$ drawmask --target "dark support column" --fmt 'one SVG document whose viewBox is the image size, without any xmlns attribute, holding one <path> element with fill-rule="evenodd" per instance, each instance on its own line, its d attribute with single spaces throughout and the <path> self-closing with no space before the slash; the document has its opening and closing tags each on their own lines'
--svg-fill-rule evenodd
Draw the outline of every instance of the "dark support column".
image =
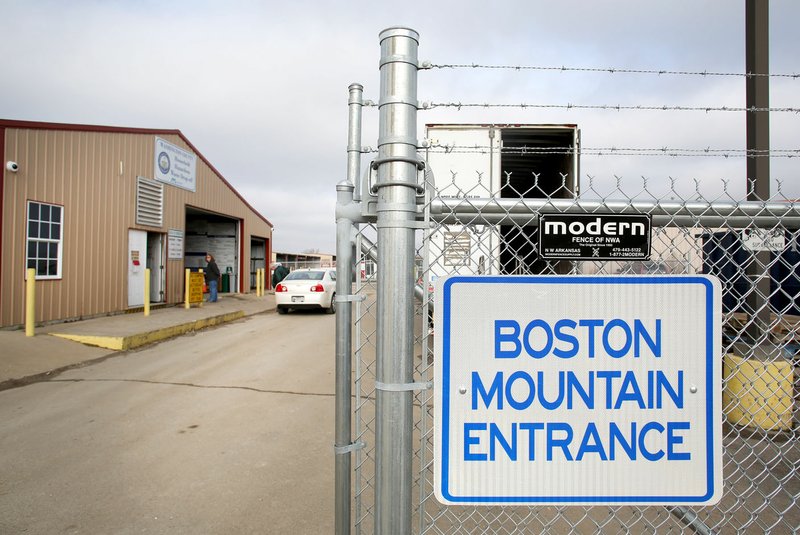
<svg viewBox="0 0 800 535">
<path fill-rule="evenodd" d="M 769 107 L 769 76 L 748 76 L 746 83 L 746 98 L 747 114 L 746 127 L 748 155 L 747 160 L 747 201 L 768 201 L 770 196 L 769 111 L 752 111 L 753 108 L 764 109 Z M 748 74 L 769 74 L 769 0 L 746 0 L 746 70 Z M 768 303 L 770 292 L 770 282 L 768 268 L 771 252 L 755 252 L 754 260 L 746 270 L 755 289 L 746 300 L 754 320 L 748 328 L 748 334 L 755 340 L 759 340 L 768 330 L 770 323 L 770 313 Z"/>
</svg>

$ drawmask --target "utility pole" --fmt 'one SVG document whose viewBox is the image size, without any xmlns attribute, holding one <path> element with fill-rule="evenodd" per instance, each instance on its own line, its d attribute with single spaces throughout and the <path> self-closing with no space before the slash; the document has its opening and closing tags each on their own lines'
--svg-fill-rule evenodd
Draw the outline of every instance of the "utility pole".
<svg viewBox="0 0 800 535">
<path fill-rule="evenodd" d="M 770 170 L 769 111 L 754 111 L 754 109 L 767 109 L 769 105 L 769 0 L 745 0 L 746 21 L 746 101 L 747 173 L 747 200 L 766 202 L 770 197 Z M 769 300 L 770 290 L 769 266 L 771 254 L 768 250 L 754 253 L 754 260 L 747 268 L 748 277 L 754 287 L 746 302 L 752 319 L 748 328 L 748 332 L 753 341 L 758 341 L 769 332 L 770 318 Z"/>
<path fill-rule="evenodd" d="M 769 130 L 769 111 L 750 111 L 754 108 L 762 109 L 769 107 L 769 0 L 746 0 L 746 70 L 749 75 L 746 80 L 746 96 L 747 118 L 746 129 L 748 154 L 747 161 L 747 201 L 768 201 L 770 194 L 770 159 L 768 155 L 770 147 Z"/>
</svg>

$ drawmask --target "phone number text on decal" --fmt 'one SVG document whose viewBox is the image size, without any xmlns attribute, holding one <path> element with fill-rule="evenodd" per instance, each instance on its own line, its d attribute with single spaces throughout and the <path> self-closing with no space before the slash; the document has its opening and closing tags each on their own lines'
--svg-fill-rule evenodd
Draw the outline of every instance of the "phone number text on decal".
<svg viewBox="0 0 800 535">
<path fill-rule="evenodd" d="M 616 257 L 638 257 L 645 256 L 644 250 L 636 249 L 620 249 L 618 250 L 614 250 L 610 251 L 609 256 Z"/>
</svg>

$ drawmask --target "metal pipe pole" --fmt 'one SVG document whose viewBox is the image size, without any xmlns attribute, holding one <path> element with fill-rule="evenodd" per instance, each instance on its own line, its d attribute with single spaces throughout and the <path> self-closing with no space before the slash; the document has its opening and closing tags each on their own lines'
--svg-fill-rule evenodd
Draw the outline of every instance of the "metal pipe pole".
<svg viewBox="0 0 800 535">
<path fill-rule="evenodd" d="M 379 258 L 377 250 L 377 246 L 364 236 L 362 234 L 361 239 L 361 251 L 365 256 L 373 261 L 377 264 L 379 263 Z M 414 296 L 420 303 L 424 303 L 426 297 L 425 292 L 425 288 L 419 284 L 415 284 L 413 290 Z M 433 307 L 433 303 L 429 303 L 429 307 Z"/>
<path fill-rule="evenodd" d="M 702 521 L 696 513 L 687 507 L 681 506 L 667 507 L 667 509 L 682 522 L 696 533 L 700 535 L 714 535 L 714 531 Z"/>
<path fill-rule="evenodd" d="M 465 217 L 484 214 L 509 215 L 519 214 L 526 215 L 545 213 L 563 214 L 568 213 L 581 213 L 646 214 L 669 217 L 724 218 L 739 217 L 752 219 L 763 218 L 772 218 L 776 223 L 785 218 L 800 217 L 800 204 L 781 202 L 770 203 L 756 202 L 710 202 L 634 201 L 622 200 L 520 199 L 470 198 L 467 203 L 463 199 L 445 198 L 437 198 L 431 201 L 431 217 L 435 218 L 443 214 L 453 214 Z"/>
<path fill-rule="evenodd" d="M 771 229 L 778 225 L 788 230 L 800 229 L 800 218 L 796 217 L 780 219 L 776 216 L 751 218 L 747 217 L 699 216 L 676 216 L 654 215 L 651 222 L 654 227 L 690 227 L 697 225 L 707 228 L 722 227 L 732 229 L 756 228 Z M 450 225 L 504 225 L 513 224 L 520 227 L 533 227 L 538 226 L 537 213 L 527 214 L 520 213 L 502 214 L 487 214 L 464 212 L 449 214 L 439 214 L 431 217 L 431 220 L 439 224 Z"/>
<path fill-rule="evenodd" d="M 413 394 L 413 340 L 414 242 L 418 161 L 417 148 L 417 113 L 418 33 L 412 29 L 395 27 L 387 29 L 380 33 L 381 55 L 380 66 L 381 82 L 379 108 L 379 131 L 376 187 L 378 198 L 377 207 L 378 249 L 384 252 L 378 267 L 377 318 L 376 409 L 375 534 L 411 533 Z"/>
<path fill-rule="evenodd" d="M 746 0 L 746 70 L 748 75 L 746 79 L 746 105 L 748 109 L 769 107 L 769 60 L 769 0 Z M 769 125 L 769 111 L 748 111 L 746 112 L 747 162 L 747 199 L 751 201 L 767 201 L 770 196 L 770 157 L 760 157 L 768 152 L 770 148 Z"/>
<path fill-rule="evenodd" d="M 800 228 L 800 206 L 793 203 L 733 202 L 688 202 L 684 203 L 651 201 L 628 201 L 537 199 L 514 200 L 510 199 L 475 198 L 466 203 L 462 200 L 436 198 L 430 204 L 431 220 L 441 224 L 514 224 L 522 226 L 538 226 L 538 214 L 555 213 L 576 213 L 651 214 L 654 226 L 688 226 L 699 224 L 705 227 L 745 228 L 749 226 L 760 228 L 771 228 L 777 226 L 788 229 Z"/>
<path fill-rule="evenodd" d="M 349 102 L 348 140 L 347 151 L 348 156 L 347 181 L 355 185 L 354 200 L 361 201 L 360 178 L 362 142 L 362 133 L 363 85 L 356 83 L 349 85 Z"/>
<path fill-rule="evenodd" d="M 351 459 L 352 425 L 351 421 L 352 407 L 351 403 L 352 361 L 351 355 L 352 347 L 351 325 L 352 317 L 351 301 L 345 301 L 352 293 L 352 223 L 344 218 L 337 218 L 337 256 L 336 305 L 337 309 L 336 324 L 335 385 L 336 390 L 335 401 L 335 534 L 340 535 L 350 534 L 351 518 Z M 344 182 L 337 185 L 337 204 L 352 202 L 354 187 L 352 183 Z"/>
<path fill-rule="evenodd" d="M 352 294 L 352 278 L 354 270 L 353 233 L 353 222 L 345 216 L 346 210 L 337 210 L 337 279 L 336 283 L 337 307 L 336 330 L 336 369 L 335 373 L 336 393 L 335 428 L 335 534 L 340 535 L 350 534 L 352 491 L 351 487 L 352 401 L 352 301 L 348 299 Z M 351 83 L 349 102 L 348 153 L 347 180 L 337 185 L 337 208 L 343 208 L 353 203 L 354 191 L 360 172 L 361 115 L 363 86 Z"/>
<path fill-rule="evenodd" d="M 745 0 L 746 19 L 746 68 L 748 75 L 757 74 L 761 76 L 748 76 L 746 80 L 746 108 L 769 108 L 769 51 L 769 0 Z M 752 201 L 767 201 L 770 196 L 770 157 L 757 157 L 768 153 L 770 147 L 769 132 L 769 111 L 747 111 L 746 126 L 748 155 L 747 160 L 747 200 Z M 755 290 L 748 295 L 747 302 L 749 312 L 754 318 L 747 330 L 753 341 L 758 342 L 767 337 L 771 320 L 768 302 L 770 293 L 770 277 L 760 276 L 768 270 L 771 253 L 766 251 L 754 253 L 755 259 L 747 268 L 747 274 Z"/>
</svg>

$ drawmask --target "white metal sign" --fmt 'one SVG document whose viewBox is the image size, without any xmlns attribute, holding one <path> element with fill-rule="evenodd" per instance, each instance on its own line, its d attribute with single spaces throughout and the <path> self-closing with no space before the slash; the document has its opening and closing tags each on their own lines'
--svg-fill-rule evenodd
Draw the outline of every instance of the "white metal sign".
<svg viewBox="0 0 800 535">
<path fill-rule="evenodd" d="M 183 230 L 177 229 L 169 229 L 168 234 L 168 260 L 183 260 L 184 256 L 184 234 Z"/>
<path fill-rule="evenodd" d="M 721 401 L 721 297 L 719 280 L 710 276 L 454 276 L 436 280 L 435 325 L 435 490 L 438 500 L 448 504 L 680 505 L 716 504 L 722 494 Z"/>
<path fill-rule="evenodd" d="M 742 243 L 745 248 L 750 251 L 771 251 L 776 252 L 783 251 L 786 246 L 785 236 L 783 230 L 779 229 L 770 230 L 766 229 L 754 228 L 752 229 L 746 229 L 742 231 Z"/>
<path fill-rule="evenodd" d="M 196 155 L 168 142 L 162 138 L 155 137 L 155 146 L 154 179 L 190 191 L 196 191 Z"/>
</svg>

